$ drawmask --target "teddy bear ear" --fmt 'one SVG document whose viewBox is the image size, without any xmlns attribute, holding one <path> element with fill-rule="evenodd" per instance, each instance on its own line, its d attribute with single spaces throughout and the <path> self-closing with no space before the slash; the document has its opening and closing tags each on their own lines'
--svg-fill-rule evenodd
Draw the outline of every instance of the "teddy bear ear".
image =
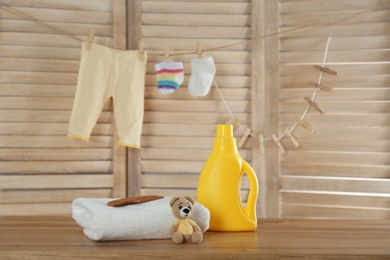
<svg viewBox="0 0 390 260">
<path fill-rule="evenodd" d="M 185 196 L 185 199 L 189 200 L 191 203 L 192 204 L 194 205 L 195 201 L 193 197 L 191 196 Z"/>
<path fill-rule="evenodd" d="M 175 196 L 171 199 L 170 204 L 171 208 L 175 202 L 180 198 L 179 196 Z"/>
</svg>

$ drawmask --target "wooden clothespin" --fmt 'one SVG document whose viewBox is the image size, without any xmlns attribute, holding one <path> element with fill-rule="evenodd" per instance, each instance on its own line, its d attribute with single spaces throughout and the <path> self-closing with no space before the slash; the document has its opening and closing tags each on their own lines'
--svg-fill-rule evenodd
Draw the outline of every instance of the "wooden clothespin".
<svg viewBox="0 0 390 260">
<path fill-rule="evenodd" d="M 202 53 L 201 44 L 202 43 L 198 42 L 196 44 L 198 58 L 199 59 L 203 58 L 202 57 Z"/>
<path fill-rule="evenodd" d="M 247 139 L 251 132 L 251 129 L 250 128 L 246 128 L 246 129 L 243 135 L 239 141 L 238 143 L 238 147 L 241 148 Z"/>
<path fill-rule="evenodd" d="M 305 96 L 304 99 L 308 102 L 310 106 L 314 107 L 316 110 L 322 114 L 324 113 L 324 110 L 317 104 L 319 103 L 317 103 L 309 98 L 310 97 Z"/>
<path fill-rule="evenodd" d="M 168 47 L 165 47 L 164 55 L 166 60 L 166 62 L 170 62 L 170 52 Z"/>
<path fill-rule="evenodd" d="M 262 156 L 265 152 L 265 143 L 264 136 L 265 135 L 261 134 L 259 136 L 259 151 Z"/>
<path fill-rule="evenodd" d="M 316 88 L 318 88 L 324 91 L 331 92 L 333 91 L 333 88 L 326 86 L 325 86 L 321 84 L 316 84 Z"/>
<path fill-rule="evenodd" d="M 139 50 L 139 58 L 141 61 L 145 61 L 146 57 L 145 51 L 144 48 L 143 40 L 141 40 L 143 39 L 139 40 L 138 44 Z"/>
<path fill-rule="evenodd" d="M 294 146 L 298 148 L 300 145 L 300 144 L 292 133 L 287 127 L 284 131 L 284 132 L 286 135 L 290 140 L 293 144 Z"/>
<path fill-rule="evenodd" d="M 286 150 L 283 145 L 280 141 L 280 140 L 276 135 L 272 135 L 273 140 L 274 140 L 277 145 L 279 149 L 282 154 L 287 152 L 286 151 Z"/>
<path fill-rule="evenodd" d="M 89 50 L 91 50 L 94 37 L 94 29 L 93 29 L 91 30 L 90 31 L 88 37 L 87 44 L 86 48 Z"/>
<path fill-rule="evenodd" d="M 333 70 L 326 67 L 323 67 L 318 65 L 314 65 L 315 68 L 325 73 L 328 73 L 329 74 L 338 76 L 339 74 L 338 72 Z"/>
<path fill-rule="evenodd" d="M 240 124 L 240 120 L 238 117 L 233 124 L 233 130 L 235 130 L 238 126 Z"/>
<path fill-rule="evenodd" d="M 308 123 L 304 120 L 299 117 L 296 118 L 299 124 L 312 133 L 314 133 L 316 130 Z"/>
</svg>

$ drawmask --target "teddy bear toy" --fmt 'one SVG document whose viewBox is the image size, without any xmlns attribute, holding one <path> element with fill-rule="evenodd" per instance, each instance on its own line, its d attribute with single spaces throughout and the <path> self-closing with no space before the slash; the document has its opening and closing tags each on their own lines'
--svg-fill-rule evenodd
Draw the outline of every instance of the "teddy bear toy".
<svg viewBox="0 0 390 260">
<path fill-rule="evenodd" d="M 203 239 L 203 235 L 200 228 L 195 221 L 190 219 L 193 213 L 195 201 L 191 196 L 180 197 L 175 195 L 170 201 L 170 205 L 172 209 L 172 212 L 175 217 L 179 219 L 170 229 L 170 233 L 172 236 L 172 241 L 178 244 L 191 241 L 194 243 L 201 243 Z"/>
</svg>

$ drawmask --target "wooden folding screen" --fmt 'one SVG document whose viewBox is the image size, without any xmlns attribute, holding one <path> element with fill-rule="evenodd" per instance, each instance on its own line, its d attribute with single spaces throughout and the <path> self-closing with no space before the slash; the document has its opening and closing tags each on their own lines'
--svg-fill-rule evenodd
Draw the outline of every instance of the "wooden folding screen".
<svg viewBox="0 0 390 260">
<path fill-rule="evenodd" d="M 82 42 L 62 33 L 66 32 L 85 41 L 89 31 L 95 29 L 95 42 L 121 49 L 126 49 L 126 0 L 98 0 L 88 1 L 70 0 L 52 1 L 0 0 L 0 7 L 12 7 L 13 9 L 0 9 L 0 141 L 0 215 L 70 214 L 71 210 L 70 204 L 73 199 L 79 197 L 93 197 L 126 196 L 125 184 L 126 162 L 125 148 L 114 147 L 115 134 L 111 104 L 107 104 L 98 122 L 88 143 L 81 141 L 67 139 L 66 135 L 75 92 Z"/>
<path fill-rule="evenodd" d="M 145 47 L 148 51 L 148 62 L 146 79 L 145 102 L 145 114 L 143 130 L 141 156 L 141 172 L 137 186 L 141 194 L 160 194 L 165 195 L 186 194 L 196 196 L 196 190 L 199 174 L 204 163 L 211 151 L 217 124 L 234 123 L 234 119 L 229 113 L 214 85 L 206 97 L 194 97 L 188 91 L 188 83 L 191 73 L 190 59 L 197 57 L 195 44 L 200 43 L 205 55 L 211 55 L 214 59 L 216 66 L 216 73 L 215 80 L 219 86 L 229 105 L 244 127 L 251 124 L 251 53 L 248 41 L 228 47 L 207 51 L 206 50 L 251 38 L 251 6 L 249 1 L 162 1 L 146 0 L 132 6 L 133 10 L 142 10 L 142 26 L 134 36 L 142 37 Z M 184 82 L 174 93 L 167 95 L 160 93 L 157 87 L 154 65 L 165 60 L 164 53 L 164 48 L 169 48 L 170 60 L 184 62 L 185 76 Z M 251 162 L 251 141 L 247 141 L 240 152 L 247 160 Z M 237 130 L 236 134 L 238 139 L 242 134 L 243 130 Z M 245 183 L 242 188 L 247 188 L 249 184 Z"/>
<path fill-rule="evenodd" d="M 334 92 L 320 91 L 315 101 L 326 111 L 322 114 L 312 108 L 305 119 L 317 131 L 312 134 L 300 125 L 294 133 L 302 146 L 296 149 L 288 139 L 283 140 L 288 152 L 281 156 L 280 186 L 281 204 L 281 217 L 346 218 L 359 218 L 390 219 L 390 161 L 389 124 L 390 76 L 389 55 L 390 39 L 388 27 L 389 5 L 383 1 L 348 0 L 344 1 L 315 1 L 280 1 L 280 32 L 287 31 L 280 35 L 280 64 L 279 68 L 281 116 L 280 121 L 280 131 L 294 124 L 297 116 L 301 116 L 308 104 L 303 96 L 312 97 L 320 72 L 314 65 L 322 65 L 327 38 L 331 37 L 326 67 L 338 72 L 338 76 L 327 73 L 323 74 L 322 85 L 333 88 Z M 318 25 L 306 27 L 311 24 Z"/>
</svg>

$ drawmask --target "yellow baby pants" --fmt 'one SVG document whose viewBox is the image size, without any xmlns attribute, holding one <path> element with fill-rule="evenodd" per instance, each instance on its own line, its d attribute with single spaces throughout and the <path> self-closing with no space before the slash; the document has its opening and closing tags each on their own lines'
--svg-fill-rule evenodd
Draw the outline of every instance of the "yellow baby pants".
<svg viewBox="0 0 390 260">
<path fill-rule="evenodd" d="M 135 148 L 140 148 L 140 143 L 143 119 L 144 105 L 144 88 L 146 64 L 146 59 L 140 60 L 138 50 L 118 50 L 103 46 L 93 43 L 90 51 L 86 47 L 86 43 L 82 43 L 81 59 L 78 77 L 77 88 L 69 125 L 68 138 L 77 138 L 88 141 L 92 130 L 96 123 L 102 111 L 103 107 L 110 98 L 113 97 L 113 106 L 119 141 L 117 144 Z"/>
</svg>

